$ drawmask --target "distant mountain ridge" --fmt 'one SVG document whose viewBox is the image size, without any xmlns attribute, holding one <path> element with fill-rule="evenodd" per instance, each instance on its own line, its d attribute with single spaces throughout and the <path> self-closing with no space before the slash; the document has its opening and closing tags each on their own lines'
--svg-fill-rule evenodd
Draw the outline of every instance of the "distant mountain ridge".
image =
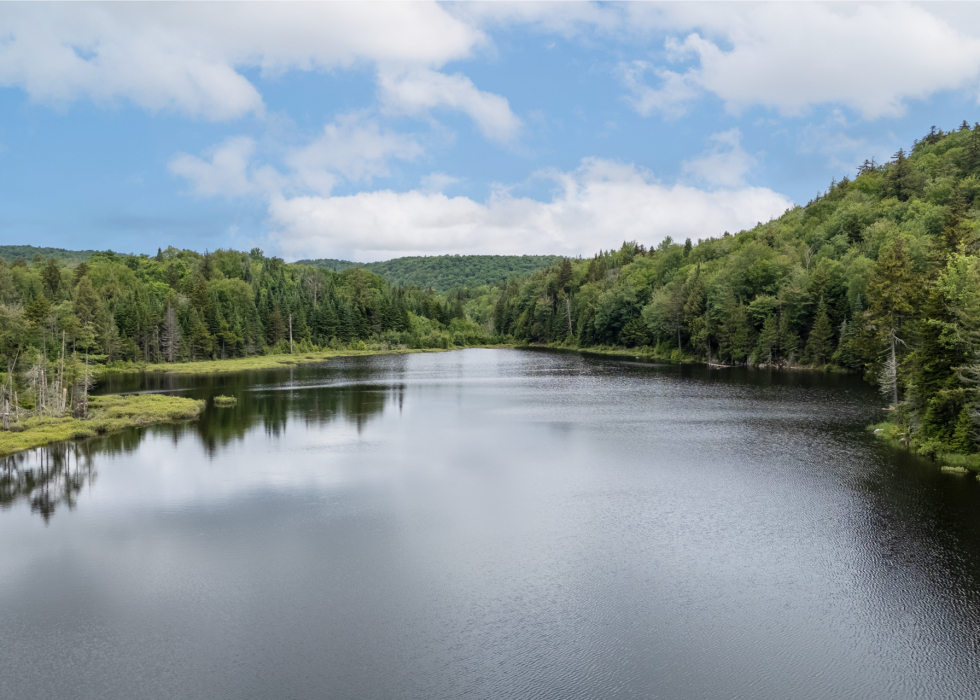
<svg viewBox="0 0 980 700">
<path fill-rule="evenodd" d="M 29 245 L 0 245 L 0 258 L 8 262 L 13 262 L 18 259 L 22 259 L 28 262 L 32 261 L 36 254 L 44 258 L 52 258 L 62 261 L 82 262 L 86 260 L 98 251 L 91 250 L 75 251 L 58 248 L 44 247 L 37 247 Z"/>
<path fill-rule="evenodd" d="M 473 287 L 499 283 L 513 277 L 521 277 L 554 264 L 562 256 L 538 255 L 509 256 L 499 255 L 443 255 L 404 257 L 376 263 L 358 263 L 334 259 L 299 260 L 295 263 L 341 272 L 352 267 L 362 267 L 385 278 L 389 283 L 401 286 L 414 286 L 444 291 L 464 286 Z"/>
<path fill-rule="evenodd" d="M 380 276 L 395 286 L 411 286 L 443 292 L 461 287 L 477 287 L 496 284 L 517 277 L 522 277 L 551 266 L 563 257 L 550 255 L 442 255 L 403 257 L 375 263 L 360 263 L 336 259 L 297 260 L 294 264 L 305 265 L 338 272 L 357 267 L 363 268 Z M 52 258 L 61 262 L 77 263 L 86 261 L 100 251 L 90 250 L 75 251 L 58 248 L 23 245 L 0 245 L 0 259 L 10 263 L 19 259 L 31 263 L 37 255 L 45 259 Z"/>
</svg>

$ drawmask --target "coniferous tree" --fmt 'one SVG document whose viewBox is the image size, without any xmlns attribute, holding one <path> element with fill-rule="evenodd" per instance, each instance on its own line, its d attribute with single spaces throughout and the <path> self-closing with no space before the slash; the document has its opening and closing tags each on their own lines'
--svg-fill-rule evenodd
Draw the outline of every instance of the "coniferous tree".
<svg viewBox="0 0 980 700">
<path fill-rule="evenodd" d="M 762 329 L 760 333 L 755 352 L 756 362 L 765 362 L 765 364 L 772 365 L 779 348 L 779 328 L 777 319 L 775 314 L 769 314 L 764 321 Z"/>
<path fill-rule="evenodd" d="M 815 322 L 807 343 L 806 353 L 809 363 L 817 365 L 824 365 L 829 361 L 834 351 L 833 340 L 833 329 L 831 325 L 826 305 L 823 298 L 821 298 L 818 308 Z"/>
</svg>

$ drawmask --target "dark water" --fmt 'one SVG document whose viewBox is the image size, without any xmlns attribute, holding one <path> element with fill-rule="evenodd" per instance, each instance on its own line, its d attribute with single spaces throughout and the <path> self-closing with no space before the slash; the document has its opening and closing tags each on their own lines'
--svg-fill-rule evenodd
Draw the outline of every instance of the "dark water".
<svg viewBox="0 0 980 700">
<path fill-rule="evenodd" d="M 980 486 L 975 479 L 941 474 L 935 466 L 878 444 L 862 428 L 881 416 L 875 392 L 854 378 L 661 366 L 529 351 L 470 350 L 451 353 L 336 361 L 321 367 L 202 379 L 120 377 L 105 390 L 166 389 L 197 397 L 234 393 L 238 407 L 208 410 L 199 424 L 137 431 L 9 461 L 0 521 L 0 695 L 4 698 L 663 698 L 667 699 L 980 698 Z"/>
</svg>

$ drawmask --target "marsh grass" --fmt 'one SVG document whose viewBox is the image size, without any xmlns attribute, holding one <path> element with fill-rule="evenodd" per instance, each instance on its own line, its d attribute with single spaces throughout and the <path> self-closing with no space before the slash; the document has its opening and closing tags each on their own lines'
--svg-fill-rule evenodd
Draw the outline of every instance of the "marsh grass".
<svg viewBox="0 0 980 700">
<path fill-rule="evenodd" d="M 123 373 L 153 372 L 187 375 L 197 375 L 271 369 L 309 363 L 322 362 L 333 358 L 440 351 L 407 349 L 369 350 L 326 350 L 298 353 L 290 355 L 258 355 L 244 358 L 198 361 L 182 363 L 114 363 L 105 367 L 104 372 Z"/>
<path fill-rule="evenodd" d="M 923 456 L 934 457 L 935 461 L 940 464 L 940 469 L 947 473 L 957 473 L 964 474 L 970 472 L 980 472 L 980 454 L 971 454 L 967 455 L 961 454 L 945 453 L 940 451 L 925 453 L 918 449 L 915 441 L 911 439 L 911 445 L 899 441 L 907 436 L 905 430 L 902 426 L 889 422 L 883 422 L 871 426 L 867 429 L 876 431 L 876 437 L 883 440 L 896 447 L 904 449 L 910 449 L 914 452 Z"/>
<path fill-rule="evenodd" d="M 81 439 L 119 431 L 129 427 L 142 426 L 165 422 L 172 422 L 198 418 L 206 403 L 188 398 L 166 396 L 161 394 L 121 395 L 94 396 L 89 398 L 89 415 L 86 419 L 69 418 L 31 418 L 14 425 L 12 430 L 0 433 L 0 456 L 71 439 Z"/>
<path fill-rule="evenodd" d="M 232 407 L 237 405 L 237 398 L 232 396 L 217 395 L 212 398 L 213 404 L 217 407 Z"/>
</svg>

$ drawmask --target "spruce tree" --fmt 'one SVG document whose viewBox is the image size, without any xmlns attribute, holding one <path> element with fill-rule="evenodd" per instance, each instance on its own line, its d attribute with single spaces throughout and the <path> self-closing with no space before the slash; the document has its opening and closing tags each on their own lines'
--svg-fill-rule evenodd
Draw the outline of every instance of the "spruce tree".
<svg viewBox="0 0 980 700">
<path fill-rule="evenodd" d="M 834 351 L 833 340 L 833 329 L 829 317 L 824 299 L 822 297 L 819 303 L 815 322 L 809 336 L 806 351 L 807 358 L 810 363 L 816 365 L 824 365 L 829 361 Z"/>
<path fill-rule="evenodd" d="M 772 365 L 774 361 L 776 352 L 778 352 L 779 336 L 779 328 L 777 319 L 774 314 L 769 314 L 764 321 L 762 329 L 760 333 L 755 353 L 756 357 L 756 362 L 764 361 L 767 365 Z"/>
<path fill-rule="evenodd" d="M 952 439 L 950 445 L 950 451 L 963 454 L 972 453 L 976 451 L 977 444 L 975 436 L 976 430 L 976 426 L 970 407 L 964 407 L 961 411 L 954 429 Z"/>
</svg>

